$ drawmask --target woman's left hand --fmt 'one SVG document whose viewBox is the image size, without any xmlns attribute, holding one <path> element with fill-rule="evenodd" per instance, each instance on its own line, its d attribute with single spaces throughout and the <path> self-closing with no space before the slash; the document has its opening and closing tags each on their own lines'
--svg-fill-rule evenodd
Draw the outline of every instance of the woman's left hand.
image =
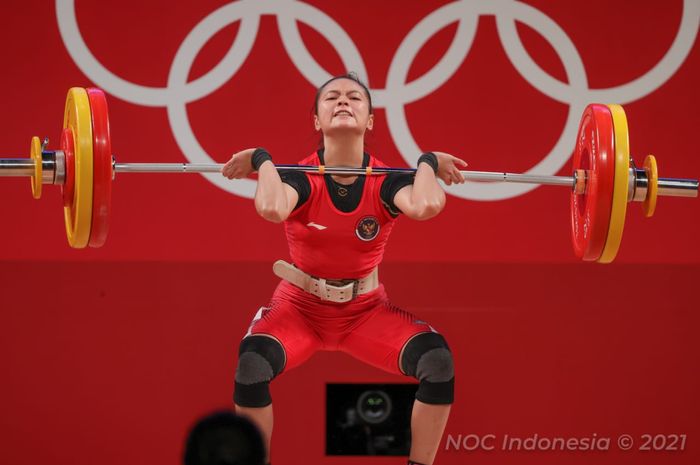
<svg viewBox="0 0 700 465">
<path fill-rule="evenodd" d="M 465 178 L 458 167 L 465 168 L 469 165 L 467 162 L 461 159 L 446 153 L 440 152 L 432 152 L 436 155 L 438 162 L 438 169 L 436 176 L 442 180 L 448 186 L 454 183 L 458 183 L 461 184 L 465 182 Z"/>
</svg>

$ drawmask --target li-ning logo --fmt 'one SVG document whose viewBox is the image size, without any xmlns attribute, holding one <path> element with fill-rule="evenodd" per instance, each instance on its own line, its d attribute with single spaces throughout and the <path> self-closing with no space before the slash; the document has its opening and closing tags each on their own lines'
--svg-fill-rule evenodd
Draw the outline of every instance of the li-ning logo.
<svg viewBox="0 0 700 465">
<path fill-rule="evenodd" d="M 372 216 L 365 216 L 360 219 L 356 225 L 355 231 L 358 238 L 364 241 L 370 241 L 377 237 L 380 229 L 380 225 L 376 217 Z"/>
<path fill-rule="evenodd" d="M 260 307 L 253 318 L 250 324 L 247 332 L 244 337 L 251 336 L 254 326 L 260 321 L 265 318 L 266 315 L 271 311 L 272 307 Z"/>
<path fill-rule="evenodd" d="M 680 68 L 694 44 L 700 18 L 700 1 L 684 0 L 679 30 L 665 56 L 645 74 L 619 86 L 595 89 L 589 88 L 586 70 L 576 47 L 564 30 L 541 10 L 516 0 L 457 0 L 440 7 L 419 21 L 406 36 L 396 51 L 389 66 L 384 90 L 370 86 L 375 108 L 384 108 L 391 137 L 405 160 L 414 166 L 422 150 L 415 141 L 406 119 L 405 106 L 429 95 L 446 83 L 462 65 L 470 50 L 481 16 L 494 16 L 499 36 L 506 54 L 520 75 L 541 93 L 570 107 L 560 138 L 549 153 L 527 173 L 549 175 L 556 174 L 568 160 L 576 140 L 579 118 L 586 104 L 593 101 L 627 103 L 641 98 L 656 90 Z M 233 77 L 247 58 L 255 42 L 262 15 L 275 15 L 282 43 L 291 60 L 306 80 L 316 88 L 332 76 L 313 57 L 302 40 L 298 26 L 299 21 L 317 31 L 331 44 L 347 69 L 356 71 L 365 82 L 371 83 L 358 48 L 342 26 L 321 10 L 302 1 L 286 0 L 242 0 L 224 5 L 211 13 L 197 24 L 182 42 L 173 60 L 165 87 L 150 87 L 132 83 L 113 74 L 94 57 L 80 34 L 75 11 L 75 0 L 55 0 L 59 31 L 69 53 L 81 70 L 97 85 L 119 98 L 139 105 L 165 107 L 176 142 L 188 160 L 194 163 L 214 163 L 198 142 L 189 121 L 185 106 L 216 91 Z M 516 29 L 516 23 L 526 24 L 550 43 L 565 68 L 566 80 L 560 81 L 548 74 L 529 56 Z M 197 55 L 208 41 L 222 29 L 237 21 L 241 23 L 232 46 L 219 63 L 203 76 L 188 83 L 188 76 Z M 456 21 L 457 29 L 451 45 L 433 68 L 411 82 L 407 82 L 409 70 L 416 56 L 433 35 Z M 496 200 L 514 197 L 535 189 L 535 185 L 508 183 L 469 183 L 447 186 L 448 193 L 459 197 L 478 200 Z M 238 180 L 233 183 L 214 173 L 202 175 L 223 190 L 249 198 L 254 196 L 255 182 L 250 180 Z"/>
</svg>

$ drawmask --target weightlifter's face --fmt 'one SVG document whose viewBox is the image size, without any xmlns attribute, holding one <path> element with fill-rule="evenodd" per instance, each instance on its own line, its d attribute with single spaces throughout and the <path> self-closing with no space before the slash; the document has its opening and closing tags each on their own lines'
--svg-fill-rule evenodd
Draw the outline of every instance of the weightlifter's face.
<svg viewBox="0 0 700 465">
<path fill-rule="evenodd" d="M 318 110 L 314 120 L 315 128 L 323 132 L 326 137 L 342 132 L 349 132 L 363 135 L 367 129 L 371 130 L 373 125 L 373 117 L 369 109 L 369 99 L 361 85 L 349 79 L 340 78 L 332 81 L 323 88 L 319 95 L 317 106 Z"/>
</svg>

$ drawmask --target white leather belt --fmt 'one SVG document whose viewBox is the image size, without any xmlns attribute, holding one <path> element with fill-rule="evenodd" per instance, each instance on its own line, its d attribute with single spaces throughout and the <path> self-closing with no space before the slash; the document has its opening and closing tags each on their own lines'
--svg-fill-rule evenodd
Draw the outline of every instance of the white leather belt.
<svg viewBox="0 0 700 465">
<path fill-rule="evenodd" d="M 321 278 L 317 278 L 308 274 L 291 264 L 283 260 L 278 260 L 273 265 L 273 271 L 277 276 L 318 297 L 322 300 L 340 303 L 349 302 L 357 296 L 375 290 L 379 285 L 377 268 L 364 278 L 356 279 L 329 280 Z"/>
</svg>

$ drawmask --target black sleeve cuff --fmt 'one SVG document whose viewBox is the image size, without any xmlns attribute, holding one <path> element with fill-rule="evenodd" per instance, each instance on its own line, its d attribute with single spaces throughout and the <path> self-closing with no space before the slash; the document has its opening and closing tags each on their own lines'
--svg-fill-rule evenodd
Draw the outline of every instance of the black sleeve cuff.
<svg viewBox="0 0 700 465">
<path fill-rule="evenodd" d="M 383 204 L 390 214 L 395 217 L 402 213 L 400 209 L 394 204 L 394 198 L 397 192 L 405 186 L 413 184 L 414 180 L 414 173 L 391 173 L 386 176 L 380 189 L 380 197 Z"/>
<path fill-rule="evenodd" d="M 307 201 L 311 193 L 311 186 L 307 176 L 303 171 L 281 170 L 279 172 L 282 182 L 288 184 L 296 190 L 298 194 L 298 200 L 294 210 L 298 209 L 302 205 Z"/>
</svg>

